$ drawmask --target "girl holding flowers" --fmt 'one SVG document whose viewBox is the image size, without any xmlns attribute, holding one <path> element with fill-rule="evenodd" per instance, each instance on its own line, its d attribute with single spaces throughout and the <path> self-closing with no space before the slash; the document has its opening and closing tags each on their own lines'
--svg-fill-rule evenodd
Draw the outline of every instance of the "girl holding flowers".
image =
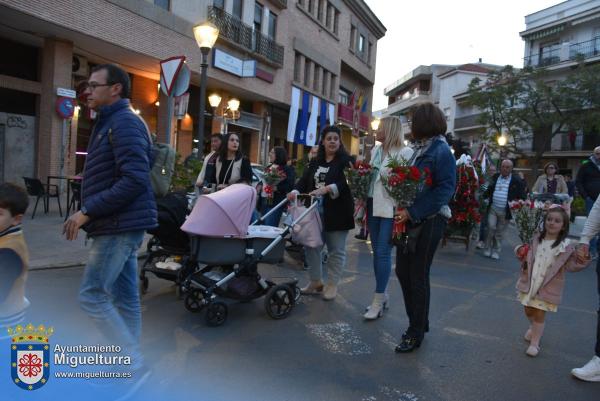
<svg viewBox="0 0 600 401">
<path fill-rule="evenodd" d="M 401 121 L 398 117 L 391 116 L 382 119 L 376 134 L 377 143 L 371 153 L 371 160 L 372 166 L 370 183 L 368 188 L 367 209 L 367 223 L 371 238 L 371 244 L 373 252 L 373 265 L 376 285 L 374 299 L 364 315 L 364 319 L 371 320 L 381 317 L 388 301 L 386 290 L 391 272 L 391 256 L 392 246 L 391 241 L 394 218 L 394 212 L 397 206 L 395 201 L 385 190 L 382 180 L 388 174 L 389 170 L 387 166 L 391 160 L 403 160 L 407 162 L 411 157 L 414 150 L 404 145 L 404 138 Z"/>
<path fill-rule="evenodd" d="M 530 323 L 529 327 L 524 336 L 525 340 L 530 342 L 525 354 L 532 357 L 537 356 L 540 350 L 540 342 L 544 329 L 546 312 L 556 312 L 558 303 L 560 303 L 565 282 L 565 271 L 580 271 L 587 266 L 589 260 L 578 259 L 574 248 L 567 238 L 569 230 L 569 218 L 565 210 L 560 205 L 552 205 L 546 214 L 541 232 L 534 235 L 530 243 L 518 246 L 515 251 L 522 264 L 520 275 L 516 285 L 519 300 L 524 307 L 524 312 Z"/>
</svg>

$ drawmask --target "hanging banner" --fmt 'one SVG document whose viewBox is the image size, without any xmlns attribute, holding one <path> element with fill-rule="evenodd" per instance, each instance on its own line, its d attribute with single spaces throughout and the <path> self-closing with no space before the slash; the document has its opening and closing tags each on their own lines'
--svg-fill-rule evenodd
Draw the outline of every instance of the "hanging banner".
<svg viewBox="0 0 600 401">
<path fill-rule="evenodd" d="M 319 125 L 318 132 L 320 133 L 327 124 L 327 108 L 328 104 L 326 101 L 322 100 L 320 104 L 319 121 Z M 319 136 L 317 136 L 317 144 L 319 140 Z"/>
<path fill-rule="evenodd" d="M 329 103 L 328 106 L 328 111 L 329 123 L 330 125 L 334 125 L 335 123 L 335 105 L 331 103 Z"/>
<path fill-rule="evenodd" d="M 301 90 L 295 87 L 292 87 L 291 102 L 290 110 L 289 114 L 287 134 L 287 142 L 294 142 L 297 123 L 298 119 L 299 105 Z"/>
<path fill-rule="evenodd" d="M 307 92 L 302 92 L 302 105 L 295 136 L 294 142 L 296 143 L 306 145 L 306 132 L 308 124 L 309 112 L 309 108 L 310 94 Z"/>
<path fill-rule="evenodd" d="M 189 100 L 189 92 L 187 92 L 183 94 L 183 95 L 175 97 L 175 109 L 174 114 L 177 119 L 183 119 L 185 116 L 187 112 Z"/>
<path fill-rule="evenodd" d="M 306 134 L 306 138 L 305 142 L 306 146 L 314 146 L 316 142 L 317 130 L 317 121 L 319 110 L 319 98 L 315 96 L 312 96 L 312 102 L 310 116 L 307 128 Z"/>
</svg>

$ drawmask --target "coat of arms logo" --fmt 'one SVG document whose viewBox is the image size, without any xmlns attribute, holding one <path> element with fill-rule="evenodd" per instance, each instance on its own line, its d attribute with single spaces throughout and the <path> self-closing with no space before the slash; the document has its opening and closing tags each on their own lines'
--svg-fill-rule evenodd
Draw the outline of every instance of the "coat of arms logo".
<svg viewBox="0 0 600 401">
<path fill-rule="evenodd" d="M 52 327 L 47 328 L 43 325 L 35 326 L 30 323 L 24 327 L 19 325 L 14 328 L 8 328 L 8 334 L 12 338 L 11 345 L 11 374 L 13 382 L 22 389 L 29 390 L 35 390 L 46 384 L 50 376 L 50 345 L 47 339 L 55 332 Z"/>
</svg>

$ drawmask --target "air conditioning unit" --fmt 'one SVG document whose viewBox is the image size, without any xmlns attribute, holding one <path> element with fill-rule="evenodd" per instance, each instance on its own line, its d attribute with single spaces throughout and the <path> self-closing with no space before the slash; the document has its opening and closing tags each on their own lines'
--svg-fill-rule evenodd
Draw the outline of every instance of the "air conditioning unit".
<svg viewBox="0 0 600 401">
<path fill-rule="evenodd" d="M 81 77 L 88 77 L 89 73 L 89 67 L 87 59 L 84 57 L 76 55 L 73 55 L 72 62 L 72 69 L 73 75 Z"/>
</svg>

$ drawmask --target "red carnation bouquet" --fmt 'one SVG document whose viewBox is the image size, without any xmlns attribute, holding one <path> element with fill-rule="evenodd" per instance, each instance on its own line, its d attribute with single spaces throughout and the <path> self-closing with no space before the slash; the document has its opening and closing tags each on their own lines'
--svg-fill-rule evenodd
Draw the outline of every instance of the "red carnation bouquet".
<svg viewBox="0 0 600 401">
<path fill-rule="evenodd" d="M 432 180 L 431 173 L 428 167 L 423 170 L 421 170 L 415 166 L 409 166 L 404 159 L 399 160 L 394 158 L 385 166 L 390 169 L 388 175 L 382 174 L 382 180 L 384 187 L 392 198 L 397 204 L 397 213 L 412 205 L 417 195 L 424 186 L 432 186 Z M 392 236 L 392 241 L 398 242 L 406 231 L 406 227 L 405 222 L 400 222 L 395 219 L 394 222 Z"/>
<path fill-rule="evenodd" d="M 474 226 L 481 221 L 480 206 L 477 195 L 481 179 L 472 165 L 468 164 L 460 164 L 457 169 L 457 186 L 455 194 L 449 204 L 452 214 L 447 227 L 447 233 L 451 235 L 454 234 L 468 235 Z"/>
<path fill-rule="evenodd" d="M 356 161 L 346 172 L 347 181 L 351 191 L 352 195 L 355 200 L 355 206 L 354 217 L 356 222 L 361 223 L 367 217 L 366 209 L 366 200 L 367 202 L 369 188 L 372 171 L 372 166 L 368 163 L 364 161 Z"/>
<path fill-rule="evenodd" d="M 267 201 L 268 206 L 273 204 L 273 197 L 275 190 L 276 186 L 287 177 L 286 173 L 281 166 L 272 165 L 264 169 L 264 174 L 262 178 L 263 183 L 264 183 L 262 191 Z"/>
</svg>

